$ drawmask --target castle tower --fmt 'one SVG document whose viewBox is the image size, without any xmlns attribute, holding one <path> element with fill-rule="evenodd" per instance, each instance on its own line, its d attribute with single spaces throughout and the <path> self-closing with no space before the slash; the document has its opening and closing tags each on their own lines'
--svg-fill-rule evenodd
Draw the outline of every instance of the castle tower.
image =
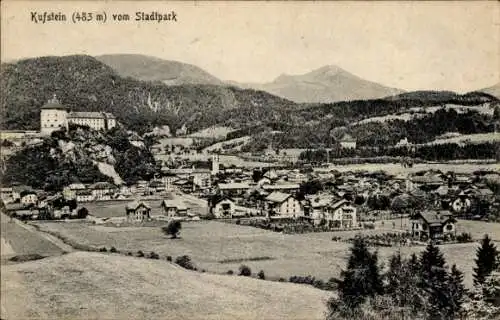
<svg viewBox="0 0 500 320">
<path fill-rule="evenodd" d="M 40 119 L 40 123 L 41 127 L 40 130 L 41 134 L 45 134 L 49 135 L 54 131 L 64 128 L 68 129 L 67 115 L 68 111 L 67 108 L 62 105 L 54 94 L 52 99 L 48 100 L 48 102 L 41 108 Z"/>
<path fill-rule="evenodd" d="M 219 155 L 213 155 L 212 158 L 212 167 L 211 174 L 213 175 L 217 175 L 219 172 Z"/>
</svg>

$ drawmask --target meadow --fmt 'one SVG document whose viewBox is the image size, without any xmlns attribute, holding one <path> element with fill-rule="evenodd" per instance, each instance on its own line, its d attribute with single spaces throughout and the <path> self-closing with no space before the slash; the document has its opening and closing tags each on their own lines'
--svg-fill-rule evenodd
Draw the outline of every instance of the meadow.
<svg viewBox="0 0 500 320">
<path fill-rule="evenodd" d="M 351 244 L 341 241 L 331 241 L 333 236 L 347 238 L 354 236 L 357 232 L 331 232 L 289 235 L 250 227 L 214 221 L 183 222 L 180 239 L 171 239 L 162 233 L 159 227 L 113 227 L 94 225 L 84 222 L 36 222 L 42 230 L 47 230 L 82 244 L 98 247 L 115 248 L 121 251 L 137 253 L 138 249 L 146 253 L 153 251 L 161 255 L 159 257 L 189 255 L 197 266 L 209 272 L 222 274 L 230 270 L 236 273 L 241 264 L 247 264 L 255 274 L 263 269 L 267 277 L 277 279 L 281 277 L 286 279 L 297 274 L 301 276 L 310 275 L 320 279 L 327 280 L 332 277 L 338 277 L 345 266 Z M 440 245 L 449 265 L 456 264 L 465 274 L 465 282 L 469 287 L 472 283 L 472 270 L 478 242 L 473 243 Z M 459 230 L 471 232 L 475 239 L 479 239 L 486 231 L 498 241 L 500 236 L 500 224 L 471 221 L 459 221 Z M 404 257 L 422 251 L 424 246 L 404 247 L 378 248 L 381 263 L 387 264 L 388 257 L 399 250 Z M 366 231 L 368 233 L 376 233 L 393 232 L 392 223 L 387 223 L 388 228 Z"/>
<path fill-rule="evenodd" d="M 74 252 L 62 256 L 2 267 L 1 288 L 1 319 L 8 319 L 166 319 L 211 319 L 215 320 L 244 319 L 283 319 L 323 319 L 326 311 L 326 301 L 331 293 L 303 285 L 265 281 L 246 277 L 201 273 L 186 270 L 166 261 L 130 257 L 114 254 L 106 254 L 86 252 Z"/>
</svg>

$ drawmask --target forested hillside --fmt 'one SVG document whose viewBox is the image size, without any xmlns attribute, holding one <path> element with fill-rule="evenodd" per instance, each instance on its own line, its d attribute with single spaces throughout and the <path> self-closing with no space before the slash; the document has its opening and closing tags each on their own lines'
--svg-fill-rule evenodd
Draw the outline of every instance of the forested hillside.
<svg viewBox="0 0 500 320">
<path fill-rule="evenodd" d="M 118 175 L 127 183 L 133 183 L 139 180 L 153 177 L 156 171 L 156 167 L 154 158 L 146 147 L 138 147 L 131 144 L 129 140 L 129 134 L 124 130 L 116 128 L 105 133 L 96 131 L 85 127 L 70 126 L 70 131 L 54 131 L 51 136 L 44 139 L 42 143 L 24 148 L 8 159 L 4 165 L 4 171 L 2 175 L 2 183 L 19 183 L 47 190 L 61 190 L 63 186 L 76 182 L 89 183 L 104 181 L 113 182 L 113 179 L 100 172 L 96 163 L 103 163 L 113 166 Z"/>
<path fill-rule="evenodd" d="M 190 85 L 168 86 L 160 82 L 147 82 L 119 76 L 109 67 L 92 57 L 80 55 L 79 56 L 45 57 L 24 60 L 11 64 L 2 64 L 0 88 L 2 95 L 1 107 L 2 111 L 2 127 L 9 129 L 39 129 L 39 109 L 55 93 L 62 103 L 75 111 L 103 111 L 112 112 L 127 128 L 143 132 L 160 125 L 169 125 L 172 132 L 184 125 L 192 132 L 219 123 L 229 122 L 232 114 L 226 112 L 241 107 L 243 112 L 237 113 L 239 121 L 249 121 L 268 114 L 265 110 L 272 108 L 286 109 L 295 105 L 290 102 L 263 92 L 211 85 Z"/>
<path fill-rule="evenodd" d="M 271 144 L 279 148 L 306 148 L 336 145 L 343 134 L 348 133 L 358 140 L 360 146 L 392 145 L 405 138 L 414 143 L 429 142 L 445 132 L 457 132 L 461 134 L 486 133 L 494 131 L 495 116 L 474 111 L 474 107 L 498 108 L 499 102 L 494 96 L 480 92 L 461 94 L 445 91 L 425 91 L 409 92 L 388 98 L 350 101 L 324 104 L 297 104 L 262 91 L 225 86 L 188 84 L 173 86 L 168 86 L 161 82 L 150 82 L 121 77 L 111 68 L 91 56 L 75 56 L 34 58 L 2 65 L 0 87 L 2 94 L 2 127 L 9 129 L 37 129 L 39 125 L 39 108 L 55 93 L 63 104 L 75 111 L 111 111 L 126 128 L 141 133 L 147 132 L 158 126 L 169 125 L 171 133 L 184 126 L 189 133 L 216 125 L 230 127 L 234 130 L 229 138 L 251 135 L 254 141 L 245 146 L 246 151 L 262 150 Z M 383 122 L 357 123 L 358 121 L 372 117 L 412 112 L 416 109 L 424 110 L 424 116 L 412 118 L 408 121 L 398 120 Z M 425 113 L 428 107 L 442 107 L 449 104 L 473 107 L 470 112 L 460 113 L 449 110 Z"/>
</svg>

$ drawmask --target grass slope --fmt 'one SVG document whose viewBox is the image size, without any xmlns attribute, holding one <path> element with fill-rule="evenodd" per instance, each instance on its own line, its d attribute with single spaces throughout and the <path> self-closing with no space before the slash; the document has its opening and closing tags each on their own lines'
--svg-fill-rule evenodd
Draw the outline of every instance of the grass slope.
<svg viewBox="0 0 500 320">
<path fill-rule="evenodd" d="M 307 286 L 272 282 L 236 276 L 227 276 L 198 273 L 185 270 L 164 261 L 95 253 L 77 252 L 58 257 L 3 267 L 2 272 L 2 318 L 15 319 L 165 319 L 318 319 L 324 318 L 325 302 L 330 294 Z M 17 296 L 24 299 L 14 300 Z"/>
</svg>

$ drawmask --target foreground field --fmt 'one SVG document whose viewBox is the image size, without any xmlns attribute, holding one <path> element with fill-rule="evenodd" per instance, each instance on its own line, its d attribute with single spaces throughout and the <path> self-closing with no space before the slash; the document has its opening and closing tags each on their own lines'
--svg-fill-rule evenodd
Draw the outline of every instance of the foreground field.
<svg viewBox="0 0 500 320">
<path fill-rule="evenodd" d="M 20 223 L 16 222 L 5 215 L 1 213 L 0 217 L 1 235 L 1 251 L 2 263 L 5 263 L 7 259 L 17 255 L 24 255 L 37 254 L 43 256 L 49 256 L 62 254 L 61 248 L 57 246 L 40 234 L 31 230 Z"/>
<path fill-rule="evenodd" d="M 117 228 L 80 223 L 48 222 L 39 224 L 41 229 L 58 233 L 79 243 L 98 247 L 115 248 L 122 251 L 136 252 L 140 250 L 146 253 L 153 251 L 159 253 L 161 257 L 172 256 L 189 255 L 199 268 L 205 269 L 210 272 L 225 273 L 229 270 L 236 272 L 241 264 L 247 264 L 255 274 L 260 270 L 264 270 L 266 276 L 276 279 L 282 277 L 286 279 L 294 275 L 311 275 L 327 281 L 330 277 L 338 277 L 345 266 L 350 247 L 350 243 L 331 241 L 332 236 L 353 237 L 357 232 L 335 232 L 288 235 L 244 226 L 234 225 L 213 221 L 183 223 L 180 239 L 172 240 L 165 236 L 158 227 L 127 227 Z M 472 273 L 477 243 L 453 244 L 440 246 L 449 264 L 456 264 L 465 274 L 465 282 L 469 287 L 472 283 Z M 387 265 L 387 258 L 398 250 L 405 256 L 422 251 L 423 247 L 403 247 L 379 248 L 380 260 Z M 472 221 L 470 225 L 464 224 L 461 230 L 481 230 L 480 224 L 488 226 L 495 236 L 499 234 L 497 225 Z M 368 231 L 371 233 L 395 231 L 392 229 Z M 476 231 L 476 238 L 482 237 L 482 232 Z"/>
<path fill-rule="evenodd" d="M 324 319 L 325 303 L 331 293 L 318 290 L 308 286 L 258 280 L 244 277 L 207 274 L 187 271 L 165 261 L 95 253 L 77 252 L 58 257 L 2 267 L 2 319 L 182 319 L 320 319 Z"/>
</svg>

